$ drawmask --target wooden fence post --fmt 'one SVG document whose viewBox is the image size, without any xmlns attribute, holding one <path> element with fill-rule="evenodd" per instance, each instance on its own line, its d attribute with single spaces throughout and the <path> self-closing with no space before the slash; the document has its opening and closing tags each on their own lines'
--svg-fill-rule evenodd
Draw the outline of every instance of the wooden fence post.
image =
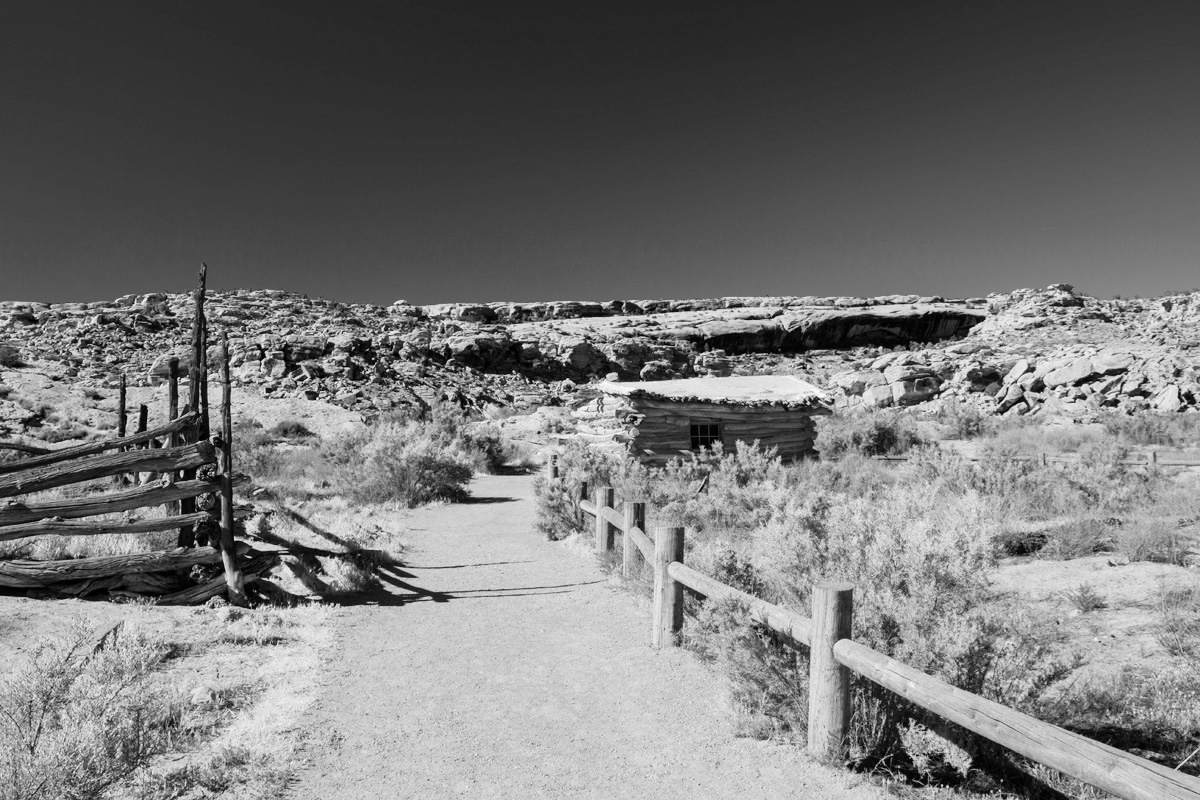
<svg viewBox="0 0 1200 800">
<path fill-rule="evenodd" d="M 126 377 L 123 372 L 120 376 L 118 400 L 118 405 L 117 438 L 124 438 L 127 434 L 127 392 Z"/>
<path fill-rule="evenodd" d="M 624 510 L 625 531 L 623 535 L 623 550 L 622 573 L 623 577 L 628 578 L 634 568 L 635 560 L 639 552 L 630 532 L 635 528 L 645 531 L 645 502 L 624 501 Z"/>
<path fill-rule="evenodd" d="M 1152 466 L 1156 466 L 1158 462 L 1158 454 L 1156 450 L 1151 450 L 1149 453 L 1149 464 Z"/>
<path fill-rule="evenodd" d="M 596 497 L 595 538 L 595 548 L 597 553 L 603 554 L 612 550 L 615 537 L 615 527 L 605 519 L 600 512 L 604 508 L 613 508 L 615 504 L 615 490 L 611 487 L 603 487 L 598 489 Z"/>
<path fill-rule="evenodd" d="M 851 707 L 850 692 L 850 670 L 838 663 L 834 654 L 834 646 L 838 640 L 851 638 L 853 607 L 853 583 L 821 582 L 814 586 L 812 598 L 812 631 L 810 647 L 810 682 L 808 728 L 808 751 L 820 759 L 838 759 L 844 754 Z"/>
<path fill-rule="evenodd" d="M 201 384 L 206 381 L 204 318 L 204 306 L 206 287 L 206 265 L 202 265 L 199 277 L 199 285 L 194 294 L 195 316 L 193 322 L 191 348 L 191 362 L 188 374 L 189 384 L 188 407 L 191 411 L 207 415 L 207 409 L 202 410 L 201 403 L 202 399 Z M 207 438 L 207 424 L 204 418 L 200 417 L 187 435 L 183 437 L 185 441 L 192 442 Z M 179 547 L 191 547 L 195 545 L 196 535 L 195 526 L 188 525 L 180 528 L 177 541 Z M 188 498 L 180 501 L 180 513 L 188 513 L 196 511 L 196 502 L 194 498 Z M 196 478 L 196 470 L 187 470 L 182 473 L 182 479 L 189 480 Z"/>
<path fill-rule="evenodd" d="M 247 606 L 242 572 L 238 567 L 234 536 L 231 386 L 227 336 L 222 343 L 222 369 L 223 401 L 221 409 L 223 446 L 221 453 L 221 524 L 220 547 L 227 588 L 227 598 L 232 605 Z"/>
<path fill-rule="evenodd" d="M 677 634 L 681 631 L 683 622 L 683 585 L 669 575 L 668 566 L 675 561 L 682 562 L 684 555 L 684 529 L 680 527 L 670 528 L 657 528 L 655 534 L 653 612 L 652 645 L 656 649 L 677 644 Z"/>
<path fill-rule="evenodd" d="M 179 415 L 179 358 L 171 357 L 168 361 L 168 422 L 176 419 Z M 171 434 L 171 446 L 177 446 L 178 438 L 176 434 Z"/>
</svg>

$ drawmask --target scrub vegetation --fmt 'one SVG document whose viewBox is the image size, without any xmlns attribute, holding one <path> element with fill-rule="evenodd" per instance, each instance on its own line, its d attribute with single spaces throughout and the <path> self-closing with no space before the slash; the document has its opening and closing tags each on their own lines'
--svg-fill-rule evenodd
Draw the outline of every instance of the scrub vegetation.
<svg viewBox="0 0 1200 800">
<path fill-rule="evenodd" d="M 585 530 L 575 503 L 580 482 L 616 488 L 616 499 L 647 502 L 647 526 L 686 526 L 688 564 L 730 585 L 807 615 L 813 582 L 831 578 L 855 583 L 855 640 L 959 687 L 1166 764 L 1200 774 L 1194 751 L 1200 741 L 1200 675 L 1193 660 L 1200 642 L 1194 574 L 1180 567 L 1193 557 L 1200 500 L 1189 475 L 1173 469 L 1125 464 L 1135 443 L 1170 441 L 1185 449 L 1196 446 L 1195 427 L 1169 418 L 1094 425 L 1079 439 L 1065 436 L 1040 446 L 1078 455 L 1064 464 L 1016 457 L 1043 432 L 1029 424 L 976 425 L 958 420 L 920 422 L 892 411 L 828 421 L 817 441 L 824 460 L 788 465 L 751 447 L 700 453 L 654 470 L 617 455 L 570 444 L 559 457 L 561 482 L 538 481 L 539 530 L 552 540 Z M 1012 791 L 1023 797 L 1092 796 L 1085 787 L 1017 759 L 860 679 L 855 685 L 850 759 L 859 768 L 972 792 Z M 804 739 L 807 713 L 807 660 L 729 605 L 688 598 L 687 642 L 727 674 L 746 735 Z M 1100 641 L 1105 622 L 1119 619 L 1116 601 L 1084 579 L 1036 597 L 1000 590 L 996 577 L 1018 564 L 1030 568 L 1071 560 L 1091 570 L 1101 560 L 1117 569 L 1136 569 L 1146 561 L 1186 581 L 1156 602 L 1154 651 L 1115 669 L 1080 642 Z M 973 462 L 933 440 L 959 437 L 966 430 L 983 457 Z M 908 454 L 907 462 L 887 464 L 869 456 Z M 629 583 L 645 592 L 645 575 Z"/>
</svg>

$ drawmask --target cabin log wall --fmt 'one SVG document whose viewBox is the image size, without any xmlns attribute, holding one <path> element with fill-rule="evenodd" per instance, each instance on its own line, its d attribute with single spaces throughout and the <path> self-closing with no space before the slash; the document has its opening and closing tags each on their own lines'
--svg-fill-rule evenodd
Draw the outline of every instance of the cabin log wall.
<svg viewBox="0 0 1200 800">
<path fill-rule="evenodd" d="M 642 398 L 633 398 L 608 412 L 615 420 L 624 415 L 630 418 L 625 431 L 631 438 L 633 453 L 646 463 L 664 463 L 672 458 L 691 452 L 690 427 L 693 423 L 715 422 L 721 424 L 722 442 L 727 449 L 733 448 L 739 440 L 749 444 L 758 441 L 763 448 L 776 448 L 783 460 L 795 460 L 813 455 L 816 434 L 813 416 L 818 412 L 811 409 L 791 409 L 779 406 L 754 406 L 693 402 L 672 402 Z"/>
</svg>

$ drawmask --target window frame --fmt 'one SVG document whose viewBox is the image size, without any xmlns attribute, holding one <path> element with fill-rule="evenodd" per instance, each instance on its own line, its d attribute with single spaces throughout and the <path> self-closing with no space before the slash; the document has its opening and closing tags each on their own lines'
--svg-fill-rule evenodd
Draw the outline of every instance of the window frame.
<svg viewBox="0 0 1200 800">
<path fill-rule="evenodd" d="M 702 452 L 706 450 L 711 450 L 714 443 L 723 443 L 723 424 L 720 420 L 704 419 L 689 419 L 689 449 L 693 452 Z"/>
</svg>

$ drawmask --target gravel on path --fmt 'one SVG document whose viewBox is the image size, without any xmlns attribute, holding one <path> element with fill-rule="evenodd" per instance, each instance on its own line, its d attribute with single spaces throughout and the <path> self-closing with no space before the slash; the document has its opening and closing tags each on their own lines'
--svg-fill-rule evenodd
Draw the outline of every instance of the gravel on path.
<svg viewBox="0 0 1200 800">
<path fill-rule="evenodd" d="M 409 518 L 407 564 L 369 604 L 345 607 L 336 614 L 336 642 L 324 658 L 321 696 L 303 722 L 305 763 L 289 795 L 296 800 L 383 798 L 830 798 L 877 798 L 885 793 L 854 774 L 817 764 L 798 747 L 734 737 L 732 716 L 716 673 L 681 649 L 652 650 L 649 645 L 650 618 L 645 603 L 606 580 L 594 561 L 561 543 L 547 542 L 534 531 L 532 477 L 481 476 L 472 484 L 474 502 L 417 509 Z"/>
</svg>

